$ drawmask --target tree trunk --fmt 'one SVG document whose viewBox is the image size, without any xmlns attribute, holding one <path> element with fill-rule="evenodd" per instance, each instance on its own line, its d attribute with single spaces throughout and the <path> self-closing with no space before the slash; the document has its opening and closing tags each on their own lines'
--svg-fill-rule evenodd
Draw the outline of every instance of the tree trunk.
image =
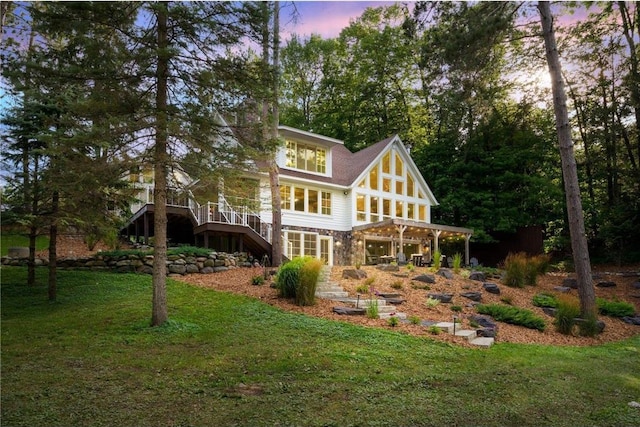
<svg viewBox="0 0 640 427">
<path fill-rule="evenodd" d="M 556 123 L 565 189 L 571 244 L 577 279 L 581 310 L 581 315 L 585 318 L 596 318 L 597 314 L 595 299 L 595 292 L 592 280 L 589 254 L 584 226 L 584 221 L 574 152 L 563 81 L 559 57 L 556 42 L 549 2 L 540 1 L 538 5 L 545 44 L 547 61 L 551 78 Z"/>
<path fill-rule="evenodd" d="M 167 146 L 167 97 L 168 75 L 168 43 L 167 24 L 168 4 L 160 1 L 157 12 L 157 42 L 158 46 L 156 78 L 156 111 L 154 163 L 154 258 L 152 279 L 153 283 L 152 318 L 151 326 L 161 326 L 168 318 L 166 287 L 167 232 L 167 214 L 166 209 L 167 187 L 167 166 L 168 161 Z"/>
<path fill-rule="evenodd" d="M 57 297 L 57 237 L 58 233 L 57 216 L 59 204 L 59 195 L 58 191 L 54 191 L 52 197 L 52 208 L 51 221 L 49 233 L 49 257 L 48 280 L 48 297 L 49 301 L 55 301 Z"/>
</svg>

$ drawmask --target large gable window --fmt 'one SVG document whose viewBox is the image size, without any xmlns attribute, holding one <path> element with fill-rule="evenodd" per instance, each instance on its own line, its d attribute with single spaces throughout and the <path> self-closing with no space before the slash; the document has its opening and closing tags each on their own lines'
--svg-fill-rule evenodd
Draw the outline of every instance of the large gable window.
<svg viewBox="0 0 640 427">
<path fill-rule="evenodd" d="M 286 166 L 292 168 L 317 173 L 326 173 L 326 150 L 323 148 L 310 145 L 294 141 L 286 141 Z"/>
</svg>

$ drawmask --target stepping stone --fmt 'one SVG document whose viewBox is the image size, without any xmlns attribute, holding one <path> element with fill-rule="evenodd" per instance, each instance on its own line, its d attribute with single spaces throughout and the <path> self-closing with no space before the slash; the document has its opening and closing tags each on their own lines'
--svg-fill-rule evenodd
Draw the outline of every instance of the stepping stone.
<svg viewBox="0 0 640 427">
<path fill-rule="evenodd" d="M 377 295 L 385 299 L 387 299 L 400 298 L 402 295 L 398 293 L 377 293 Z"/>
<path fill-rule="evenodd" d="M 399 305 L 406 301 L 405 300 L 401 298 L 385 298 L 385 301 L 390 304 L 397 305 Z"/>
<path fill-rule="evenodd" d="M 461 329 L 463 330 L 456 330 L 455 332 L 455 336 L 458 336 L 466 338 L 470 342 L 477 337 L 477 334 L 475 330 L 467 330 Z"/>
<path fill-rule="evenodd" d="M 470 274 L 469 279 L 472 280 L 480 281 L 484 282 L 486 280 L 486 276 L 485 273 L 478 271 L 472 271 Z"/>
<path fill-rule="evenodd" d="M 494 338 L 486 337 L 478 337 L 480 338 L 476 338 L 470 342 L 472 345 L 481 346 L 479 347 L 489 348 L 495 342 Z"/>
<path fill-rule="evenodd" d="M 335 307 L 334 306 L 333 311 L 334 312 L 341 315 L 365 315 L 366 313 L 366 309 L 362 308 L 346 307 Z"/>
<path fill-rule="evenodd" d="M 482 298 L 482 294 L 479 292 L 466 292 L 461 294 L 461 296 L 462 296 L 476 302 L 480 302 Z"/>
<path fill-rule="evenodd" d="M 436 283 L 435 276 L 430 274 L 424 274 L 416 276 L 412 279 L 421 282 L 430 284 L 434 284 Z"/>
<path fill-rule="evenodd" d="M 611 281 L 601 281 L 603 282 L 598 282 L 596 285 L 596 287 L 605 288 L 616 287 L 616 283 Z"/>
<path fill-rule="evenodd" d="M 501 292 L 499 287 L 497 284 L 493 283 L 492 283 L 487 282 L 483 283 L 483 288 L 488 292 L 494 294 L 500 295 Z"/>
<path fill-rule="evenodd" d="M 447 333 L 452 333 L 454 328 L 454 323 L 450 322 L 441 322 L 434 324 L 443 331 Z"/>
<path fill-rule="evenodd" d="M 443 303 L 450 303 L 452 300 L 453 296 L 452 294 L 436 293 L 429 293 L 428 296 L 429 298 L 436 299 L 442 302 Z"/>
<path fill-rule="evenodd" d="M 426 320 L 422 320 L 420 323 L 421 326 L 428 327 L 432 326 L 438 323 L 438 322 Z"/>
</svg>

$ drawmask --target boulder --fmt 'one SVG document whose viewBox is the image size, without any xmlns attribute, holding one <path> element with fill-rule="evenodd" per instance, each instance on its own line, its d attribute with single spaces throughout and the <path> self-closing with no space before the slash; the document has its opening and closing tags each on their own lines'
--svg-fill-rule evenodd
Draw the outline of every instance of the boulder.
<svg viewBox="0 0 640 427">
<path fill-rule="evenodd" d="M 443 303 L 448 303 L 452 302 L 453 294 L 437 293 L 429 293 L 428 296 L 429 298 L 436 299 Z"/>
<path fill-rule="evenodd" d="M 207 266 L 203 268 L 202 268 L 200 272 L 200 273 L 205 274 L 210 274 L 214 272 L 214 271 L 213 267 Z"/>
<path fill-rule="evenodd" d="M 633 289 L 640 289 L 640 281 L 639 281 L 632 283 L 631 286 Z"/>
<path fill-rule="evenodd" d="M 170 274 L 177 274 L 182 275 L 186 273 L 186 266 L 181 264 L 173 264 L 173 263 L 168 265 L 168 269 Z"/>
<path fill-rule="evenodd" d="M 482 299 L 482 294 L 479 292 L 466 292 L 461 294 L 461 296 L 462 296 L 471 300 L 471 301 L 480 302 Z"/>
<path fill-rule="evenodd" d="M 218 267 L 214 267 L 213 270 L 214 274 L 216 272 L 221 272 L 230 270 L 229 269 L 229 267 L 221 266 L 216 266 Z"/>
<path fill-rule="evenodd" d="M 484 315 L 470 315 L 469 320 L 474 322 L 484 328 L 491 328 L 496 329 L 499 327 L 498 326 L 492 318 L 488 316 Z"/>
<path fill-rule="evenodd" d="M 484 282 L 486 280 L 486 276 L 484 272 L 478 271 L 472 271 L 470 274 L 469 279 L 472 280 L 480 281 Z"/>
<path fill-rule="evenodd" d="M 365 271 L 357 269 L 344 269 L 342 273 L 342 278 L 349 279 L 362 279 L 367 277 L 367 273 Z"/>
<path fill-rule="evenodd" d="M 488 292 L 489 293 L 499 295 L 501 294 L 501 291 L 498 285 L 494 283 L 485 282 L 483 285 L 484 290 Z"/>
<path fill-rule="evenodd" d="M 611 281 L 601 281 L 597 283 L 596 286 L 597 287 L 603 288 L 616 287 L 616 283 Z"/>
<path fill-rule="evenodd" d="M 577 289 L 577 279 L 575 278 L 565 278 L 562 283 L 562 286 L 571 288 L 572 289 Z"/>
<path fill-rule="evenodd" d="M 542 307 L 542 311 L 549 316 L 554 317 L 555 317 L 556 313 L 556 308 L 548 307 Z"/>
<path fill-rule="evenodd" d="M 626 316 L 621 319 L 626 323 L 640 326 L 640 315 L 636 315 L 634 316 Z"/>
<path fill-rule="evenodd" d="M 453 273 L 447 268 L 440 268 L 436 273 L 436 274 L 446 278 L 447 279 L 453 279 Z"/>
<path fill-rule="evenodd" d="M 399 266 L 394 264 L 379 264 L 375 267 L 379 270 L 387 272 L 398 272 L 399 270 Z"/>
<path fill-rule="evenodd" d="M 599 320 L 596 321 L 597 329 L 597 333 L 601 333 L 603 332 L 605 328 L 605 324 L 603 321 Z M 578 327 L 581 323 L 585 323 L 588 322 L 584 319 L 580 318 L 575 318 L 574 320 L 576 325 L 578 325 Z"/>
<path fill-rule="evenodd" d="M 199 271 L 199 269 L 197 265 L 195 264 L 187 264 L 186 267 L 186 273 L 191 274 L 200 272 Z"/>
<path fill-rule="evenodd" d="M 562 286 L 555 286 L 553 289 L 556 291 L 563 293 L 567 293 L 571 291 L 571 289 L 570 287 Z"/>
<path fill-rule="evenodd" d="M 420 282 L 432 284 L 436 283 L 435 278 L 435 276 L 430 274 L 424 274 L 416 276 L 412 279 Z"/>
</svg>

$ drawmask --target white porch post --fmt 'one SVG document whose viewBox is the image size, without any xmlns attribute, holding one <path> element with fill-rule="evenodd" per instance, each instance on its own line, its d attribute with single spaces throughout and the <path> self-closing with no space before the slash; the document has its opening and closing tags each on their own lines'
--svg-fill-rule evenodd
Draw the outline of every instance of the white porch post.
<svg viewBox="0 0 640 427">
<path fill-rule="evenodd" d="M 442 230 L 435 230 L 435 228 L 432 232 L 434 236 L 434 252 L 439 251 L 439 237 L 442 232 Z"/>
<path fill-rule="evenodd" d="M 396 228 L 399 234 L 399 248 L 396 252 L 396 257 L 398 252 L 403 252 L 403 234 L 407 227 L 406 225 L 398 225 L 400 226 L 396 226 Z"/>
</svg>

